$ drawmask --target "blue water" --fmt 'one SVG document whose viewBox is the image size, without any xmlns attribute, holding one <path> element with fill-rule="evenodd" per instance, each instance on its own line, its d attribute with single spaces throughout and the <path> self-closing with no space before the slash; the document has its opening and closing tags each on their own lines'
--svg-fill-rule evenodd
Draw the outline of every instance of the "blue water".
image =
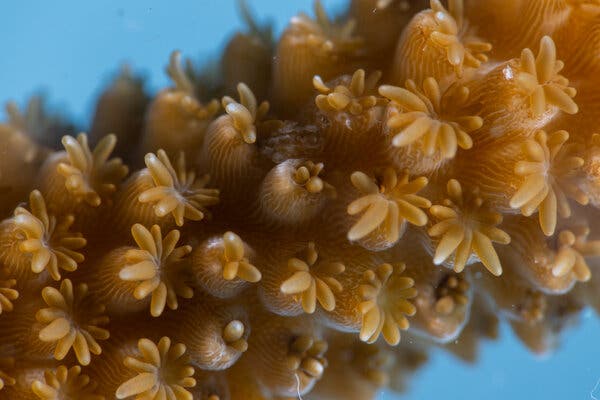
<svg viewBox="0 0 600 400">
<path fill-rule="evenodd" d="M 171 50 L 177 49 L 201 62 L 206 62 L 216 55 L 229 34 L 240 24 L 233 0 L 134 0 L 66 1 L 0 0 L 0 104 L 12 98 L 22 104 L 30 94 L 42 91 L 48 94 L 52 105 L 82 125 L 86 123 L 99 90 L 114 74 L 120 64 L 126 62 L 148 78 L 148 89 L 155 90 L 168 84 L 163 70 Z M 483 344 L 477 365 L 467 365 L 441 351 L 434 351 L 429 362 L 412 380 L 407 393 L 401 396 L 383 393 L 379 399 L 431 400 L 468 400 L 472 399 L 503 400 L 516 399 L 565 400 L 594 399 L 592 392 L 596 389 L 596 398 L 600 400 L 600 319 L 589 311 L 582 316 L 581 325 L 566 332 L 560 348 L 551 357 L 540 359 L 530 354 L 517 340 L 506 326 L 502 327 L 500 340 Z M 278 31 L 298 10 L 311 10 L 310 0 L 248 0 L 252 7 L 275 21 Z M 344 0 L 323 0 L 328 9 L 340 9 Z M 5 118 L 3 109 L 0 118 Z"/>
<path fill-rule="evenodd" d="M 401 396 L 390 393 L 382 393 L 381 400 L 401 399 L 406 400 L 535 400 L 600 400 L 600 318 L 587 309 L 582 316 L 580 325 L 564 332 L 561 345 L 553 354 L 541 358 L 530 353 L 517 339 L 506 325 L 502 326 L 499 341 L 482 343 L 478 363 L 471 365 L 459 361 L 449 353 L 438 351 L 433 352 L 428 363 L 411 381 L 408 392 Z"/>
</svg>

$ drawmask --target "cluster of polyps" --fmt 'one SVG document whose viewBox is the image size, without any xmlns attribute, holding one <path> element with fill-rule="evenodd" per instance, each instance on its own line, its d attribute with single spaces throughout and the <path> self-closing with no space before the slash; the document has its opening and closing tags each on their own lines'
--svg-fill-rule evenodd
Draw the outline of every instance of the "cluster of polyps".
<svg viewBox="0 0 600 400">
<path fill-rule="evenodd" d="M 330 19 L 317 1 L 316 19 L 303 14 L 293 18 L 276 44 L 269 29 L 258 25 L 244 9 L 249 29 L 232 37 L 221 59 L 222 74 L 212 82 L 174 52 L 166 69 L 174 84 L 149 99 L 141 83 L 126 70 L 100 97 L 89 133 L 72 137 L 64 120 L 46 114 L 39 99 L 31 101 L 25 113 L 10 103 L 8 121 L 0 126 L 0 188 L 7 191 L 0 204 L 0 399 L 280 399 L 311 394 L 312 398 L 371 398 L 383 384 L 401 390 L 403 379 L 425 359 L 427 345 L 443 346 L 463 359 L 473 360 L 479 339 L 494 336 L 498 318 L 506 319 L 519 337 L 534 351 L 548 351 L 557 334 L 587 303 L 600 309 L 597 258 L 600 254 L 600 210 L 600 140 L 595 124 L 600 114 L 597 94 L 599 31 L 597 1 L 541 0 L 481 0 L 466 7 L 461 0 L 439 1 L 354 0 L 344 17 Z"/>
</svg>

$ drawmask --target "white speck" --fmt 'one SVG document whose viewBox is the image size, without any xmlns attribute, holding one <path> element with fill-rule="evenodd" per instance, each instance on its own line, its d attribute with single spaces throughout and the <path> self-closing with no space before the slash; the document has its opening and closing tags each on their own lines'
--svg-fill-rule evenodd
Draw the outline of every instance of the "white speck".
<svg viewBox="0 0 600 400">
<path fill-rule="evenodd" d="M 513 72 L 510 66 L 506 66 L 502 71 L 504 76 L 506 80 L 509 80 L 513 79 Z"/>
<path fill-rule="evenodd" d="M 301 397 L 300 384 L 300 379 L 297 373 L 294 374 L 294 375 L 296 379 L 297 385 L 297 395 L 299 400 L 303 400 L 302 395 Z"/>
</svg>

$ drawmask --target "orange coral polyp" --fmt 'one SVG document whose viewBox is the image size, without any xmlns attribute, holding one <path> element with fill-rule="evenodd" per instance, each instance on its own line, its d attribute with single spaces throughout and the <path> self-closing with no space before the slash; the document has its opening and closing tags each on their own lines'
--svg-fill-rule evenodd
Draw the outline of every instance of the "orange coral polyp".
<svg viewBox="0 0 600 400">
<path fill-rule="evenodd" d="M 419 208 L 426 208 L 431 206 L 430 201 L 416 194 L 427 185 L 428 181 L 425 177 L 420 177 L 411 181 L 406 171 L 400 176 L 391 168 L 387 168 L 374 179 L 359 171 L 352 173 L 351 178 L 352 183 L 362 196 L 348 204 L 347 211 L 349 215 L 363 214 L 354 224 L 348 232 L 347 236 L 349 241 L 356 241 L 372 235 L 378 231 L 382 231 L 387 248 L 396 243 L 400 238 L 404 230 L 407 221 L 416 226 L 424 226 L 427 222 L 427 215 Z"/>
<path fill-rule="evenodd" d="M 430 208 L 430 212 L 434 218 L 435 224 L 428 229 L 428 234 L 433 237 L 442 236 L 438 244 L 437 244 L 433 260 L 435 264 L 441 264 L 454 253 L 454 259 L 452 265 L 455 272 L 462 272 L 464 268 L 470 261 L 471 256 L 475 255 L 493 275 L 501 275 L 502 271 L 501 263 L 492 243 L 510 244 L 510 236 L 504 231 L 496 227 L 502 220 L 502 216 L 486 207 L 482 198 L 478 196 L 477 189 L 465 192 L 457 180 L 451 179 L 447 185 L 447 191 L 449 198 L 445 199 L 441 205 L 435 205 Z"/>
<path fill-rule="evenodd" d="M 69 368 L 61 364 L 56 370 L 49 370 L 44 373 L 44 381 L 37 380 L 33 382 L 31 389 L 39 399 L 44 400 L 105 400 L 104 396 L 95 393 L 97 384 L 90 380 L 89 376 L 82 374 L 80 365 Z"/>
<path fill-rule="evenodd" d="M 288 269 L 292 270 L 292 275 L 283 282 L 280 287 L 281 292 L 287 295 L 294 295 L 297 301 L 301 302 L 304 312 L 311 314 L 315 312 L 317 301 L 327 311 L 332 311 L 335 307 L 336 301 L 334 293 L 340 293 L 344 288 L 334 276 L 341 273 L 345 270 L 344 264 L 337 262 L 331 262 L 324 265 L 316 265 L 318 257 L 314 242 L 309 242 L 306 254 L 306 261 L 295 257 L 288 260 Z"/>
<path fill-rule="evenodd" d="M 84 133 L 73 138 L 69 123 L 45 112 L 41 98 L 34 97 L 22 113 L 12 103 L 7 106 L 8 120 L 0 125 L 0 184 L 0 338 L 0 398 L 60 400 L 142 399 L 165 400 L 269 400 L 301 397 L 370 399 L 384 386 L 403 391 L 408 376 L 423 363 L 431 346 L 440 346 L 470 363 L 476 359 L 479 341 L 496 337 L 499 320 L 507 320 L 519 339 L 536 353 L 553 349 L 561 332 L 587 304 L 598 309 L 600 243 L 600 135 L 593 124 L 600 118 L 598 83 L 598 1 L 534 0 L 351 0 L 349 11 L 332 18 L 316 0 L 315 17 L 295 16 L 277 40 L 243 9 L 248 29 L 232 36 L 221 57 L 219 75 L 201 71 L 174 50 L 165 69 L 172 84 L 149 98 L 140 79 L 127 69 L 100 95 L 88 138 Z"/>
<path fill-rule="evenodd" d="M 554 41 L 549 36 L 545 36 L 541 39 L 539 53 L 535 59 L 532 51 L 527 48 L 522 51 L 520 61 L 521 72 L 517 73 L 516 80 L 519 86 L 529 95 L 531 110 L 534 115 L 538 116 L 545 112 L 548 105 L 552 105 L 569 114 L 574 114 L 578 112 L 578 106 L 572 99 L 577 93 L 576 89 L 568 86 L 569 82 L 565 77 L 558 73 L 564 68 L 564 63 L 560 60 L 556 60 L 556 47 Z"/>
<path fill-rule="evenodd" d="M 43 196 L 35 189 L 30 195 L 29 200 L 31 212 L 22 207 L 16 207 L 14 214 L 14 228 L 18 233 L 18 247 L 20 251 L 31 256 L 31 270 L 35 273 L 39 273 L 46 269 L 54 280 L 61 280 L 60 269 L 71 272 L 77 269 L 78 263 L 84 262 L 84 255 L 76 251 L 86 246 L 86 240 L 78 233 L 68 232 L 75 218 L 70 214 L 58 222 L 56 217 L 48 214 Z"/>
<path fill-rule="evenodd" d="M 149 230 L 139 224 L 132 226 L 132 235 L 139 248 L 130 250 L 125 255 L 126 264 L 119 273 L 121 280 L 138 282 L 132 296 L 139 300 L 151 295 L 150 311 L 153 317 L 160 317 L 166 305 L 172 309 L 177 309 L 178 305 L 177 296 L 188 299 L 193 296 L 193 290 L 185 282 L 184 271 L 185 265 L 185 258 L 192 250 L 191 246 L 187 245 L 176 247 L 180 236 L 179 231 L 173 230 L 163 237 L 159 226 L 155 225 Z"/>
<path fill-rule="evenodd" d="M 163 217 L 168 214 L 172 214 L 178 226 L 182 226 L 185 218 L 196 221 L 202 220 L 207 212 L 206 207 L 217 204 L 219 200 L 219 190 L 205 188 L 210 178 L 206 175 L 196 180 L 196 174 L 194 170 L 186 171 L 185 155 L 181 152 L 176 160 L 176 169 L 172 164 L 166 153 L 161 149 L 156 154 L 150 153 L 144 157 L 145 162 L 155 186 L 141 193 L 137 199 L 142 203 L 153 203 L 154 211 L 158 217 Z"/>
<path fill-rule="evenodd" d="M 128 174 L 128 168 L 122 164 L 119 158 L 108 160 L 116 144 L 116 136 L 112 134 L 104 137 L 91 152 L 85 134 L 80 134 L 75 138 L 68 136 L 63 136 L 62 143 L 65 148 L 69 162 L 58 163 L 57 170 L 65 179 L 65 187 L 77 199 L 82 200 L 94 207 L 100 206 L 103 197 L 107 197 L 117 189 L 116 185 Z"/>
<path fill-rule="evenodd" d="M 534 139 L 527 140 L 523 145 L 527 160 L 520 161 L 515 164 L 515 173 L 525 178 L 521 185 L 510 201 L 510 206 L 514 208 L 520 208 L 523 215 L 528 216 L 538 210 L 540 225 L 544 233 L 548 236 L 553 235 L 557 222 L 557 215 L 563 218 L 568 218 L 571 214 L 571 208 L 567 198 L 572 198 L 584 205 L 589 202 L 588 196 L 574 184 L 574 178 L 578 169 L 584 165 L 584 159 L 573 154 L 567 146 L 563 146 L 570 136 L 565 130 L 552 133 L 549 137 L 544 131 L 537 132 Z"/>
<path fill-rule="evenodd" d="M 54 346 L 54 357 L 58 360 L 63 360 L 72 348 L 80 365 L 88 365 L 91 361 L 91 354 L 100 355 L 102 350 L 97 340 L 105 340 L 109 338 L 109 331 L 101 327 L 109 323 L 109 317 L 104 315 L 105 307 L 100 304 L 91 304 L 86 299 L 89 295 L 87 284 L 82 283 L 74 287 L 69 278 L 61 281 L 60 290 L 47 286 L 42 291 L 42 297 L 48 307 L 38 310 L 35 316 L 38 322 L 43 325 L 38 334 L 39 339 L 44 342 L 51 342 Z"/>
<path fill-rule="evenodd" d="M 391 112 L 387 124 L 393 135 L 391 143 L 396 147 L 408 146 L 416 142 L 425 149 L 425 154 L 431 155 L 436 151 L 440 152 L 444 158 L 451 158 L 455 156 L 458 147 L 469 150 L 473 145 L 472 140 L 468 133 L 478 129 L 482 126 L 483 122 L 479 116 L 461 115 L 452 116 L 452 109 L 456 109 L 467 102 L 469 95 L 468 89 L 462 86 L 452 87 L 442 93 L 439 84 L 435 79 L 430 77 L 424 80 L 422 90 L 418 89 L 412 80 L 406 81 L 406 89 L 386 85 L 382 85 L 379 89 L 380 94 L 390 99 Z"/>
</svg>

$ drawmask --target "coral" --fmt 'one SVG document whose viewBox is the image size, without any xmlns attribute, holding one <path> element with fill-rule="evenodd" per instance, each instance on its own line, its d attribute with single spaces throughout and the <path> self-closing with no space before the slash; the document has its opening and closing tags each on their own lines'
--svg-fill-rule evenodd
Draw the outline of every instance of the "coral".
<svg viewBox="0 0 600 400">
<path fill-rule="evenodd" d="M 25 109 L 21 110 L 15 102 L 8 102 L 6 105 L 6 111 L 8 118 L 8 124 L 19 131 L 24 132 L 41 145 L 53 147 L 57 145 L 57 139 L 66 134 L 74 134 L 74 128 L 67 120 L 64 116 L 50 112 L 47 100 L 44 95 L 33 95 L 27 102 Z"/>
<path fill-rule="evenodd" d="M 86 375 L 81 373 L 81 366 L 74 366 L 68 369 L 66 366 L 60 365 L 55 371 L 49 370 L 44 373 L 44 381 L 37 380 L 32 383 L 32 390 L 39 399 L 44 400 L 104 400 L 105 396 L 95 394 L 96 384 Z"/>
<path fill-rule="evenodd" d="M 237 88 L 239 95 L 240 101 L 236 102 L 234 99 L 228 96 L 223 97 L 222 102 L 223 107 L 227 114 L 232 118 L 234 128 L 242 137 L 243 141 L 250 144 L 256 142 L 256 128 L 255 123 L 268 112 L 269 106 L 268 102 L 262 102 L 259 106 L 254 95 L 247 85 L 240 83 Z"/>
<path fill-rule="evenodd" d="M 335 188 L 322 178 L 324 174 L 324 163 L 315 163 L 309 160 L 295 159 L 289 159 L 274 167 L 265 177 L 260 187 L 261 209 L 266 218 L 280 225 L 292 225 L 299 226 L 315 217 L 322 210 L 328 201 L 336 196 Z"/>
<path fill-rule="evenodd" d="M 493 49 L 491 44 L 476 37 L 473 33 L 464 17 L 464 6 L 463 1 L 450 1 L 447 10 L 439 0 L 430 0 L 430 9 L 425 10 L 414 16 L 398 41 L 392 69 L 393 80 L 397 82 L 412 78 L 423 78 L 430 76 L 440 79 L 453 75 L 460 78 L 468 67 L 470 69 L 479 67 L 488 60 L 486 53 Z"/>
<path fill-rule="evenodd" d="M 86 240 L 78 233 L 69 232 L 74 220 L 73 216 L 69 215 L 59 220 L 54 216 L 48 214 L 43 196 L 35 189 L 29 196 L 30 211 L 22 207 L 17 207 L 14 212 L 14 218 L 10 221 L 11 225 L 10 229 L 15 233 L 15 245 L 22 254 L 26 255 L 25 260 L 30 264 L 31 272 L 38 273 L 46 270 L 54 280 L 61 280 L 60 270 L 73 271 L 77 269 L 78 264 L 84 261 L 84 255 L 77 251 L 86 245 Z M 21 254 L 20 258 L 25 257 Z"/>
<path fill-rule="evenodd" d="M 42 296 L 48 307 L 40 309 L 35 315 L 38 322 L 44 325 L 39 332 L 39 339 L 44 342 L 54 343 L 54 356 L 58 361 L 63 359 L 72 348 L 80 365 L 89 365 L 91 358 L 90 353 L 98 356 L 101 352 L 101 348 L 97 341 L 109 339 L 109 332 L 100 326 L 108 324 L 109 318 L 103 314 L 105 310 L 104 305 L 88 304 L 86 297 L 90 295 L 87 285 L 82 283 L 74 288 L 72 282 L 68 279 L 61 281 L 60 290 L 49 286 L 42 289 Z"/>
<path fill-rule="evenodd" d="M 48 149 L 44 148 L 26 133 L 19 130 L 9 124 L 4 124 L 0 123 L 0 143 L 3 148 L 12 149 L 4 153 L 0 161 L 0 176 L 2 180 L 1 190 L 4 199 L 1 203 L 0 212 L 5 219 L 14 209 L 14 205 L 23 200 L 31 190 L 33 184 L 37 178 L 40 166 L 44 161 L 48 154 Z"/>
<path fill-rule="evenodd" d="M 241 3 L 245 27 L 231 36 L 213 68 L 198 68 L 175 49 L 166 64 L 170 85 L 154 94 L 128 65 L 101 91 L 87 134 L 73 135 L 73 123 L 50 113 L 42 97 L 33 97 L 22 112 L 13 102 L 7 106 L 8 118 L 0 130 L 0 399 L 52 400 L 150 399 L 161 400 L 371 399 L 385 386 L 401 392 L 434 347 L 474 363 L 481 341 L 497 338 L 499 323 L 506 323 L 532 352 L 547 352 L 557 347 L 563 332 L 587 305 L 600 311 L 598 270 L 600 255 L 600 153 L 598 77 L 600 17 L 597 1 L 551 0 L 350 0 L 349 9 L 335 17 L 316 0 L 314 18 L 302 13 L 292 18 L 279 39 Z"/>
<path fill-rule="evenodd" d="M 58 163 L 57 172 L 65 178 L 65 188 L 79 201 L 84 201 L 94 207 L 99 206 L 104 198 L 116 191 L 116 185 L 128 174 L 128 168 L 121 163 L 120 159 L 108 159 L 116 144 L 116 135 L 108 135 L 102 138 L 92 152 L 89 147 L 86 134 L 79 134 L 76 139 L 70 136 L 63 136 L 62 142 L 67 154 L 67 161 Z"/>
<path fill-rule="evenodd" d="M 3 312 L 8 312 L 12 311 L 14 307 L 12 302 L 19 298 L 19 292 L 13 288 L 16 284 L 16 280 L 14 279 L 4 281 L 0 281 L 0 314 Z"/>
<path fill-rule="evenodd" d="M 259 282 L 262 278 L 260 270 L 252 263 L 255 256 L 254 252 L 235 232 L 227 231 L 221 236 L 209 238 L 196 247 L 190 257 L 191 261 L 190 271 L 192 276 L 191 280 L 193 284 L 199 286 L 205 291 L 219 298 L 227 298 L 235 295 L 251 283 Z"/>
<path fill-rule="evenodd" d="M 237 235 L 231 232 L 226 232 L 223 237 L 224 249 L 223 258 L 225 262 L 223 269 L 223 278 L 227 280 L 232 280 L 237 277 L 238 277 L 249 282 L 255 282 L 259 281 L 261 277 L 260 273 L 244 256 L 244 252 L 243 243 Z"/>
<path fill-rule="evenodd" d="M 271 72 L 271 60 L 274 46 L 273 27 L 271 23 L 259 23 L 244 0 L 239 2 L 240 14 L 245 23 L 247 30 L 243 32 L 236 32 L 226 45 L 220 62 L 222 79 L 225 93 L 235 93 L 238 82 L 245 82 L 251 87 L 259 98 L 264 98 L 267 94 L 269 88 Z"/>
<path fill-rule="evenodd" d="M 256 145 L 258 125 L 268 112 L 270 106 L 269 102 L 263 101 L 259 105 L 252 90 L 245 83 L 238 83 L 237 88 L 239 96 L 239 102 L 228 96 L 222 97 L 222 104 L 226 114 L 219 117 L 208 126 L 198 161 L 201 167 L 209 173 L 215 185 L 219 187 L 220 193 L 228 195 L 226 199 L 227 203 L 235 203 L 238 195 L 249 189 L 264 173 L 262 169 L 263 165 L 258 155 L 258 150 Z"/>
<path fill-rule="evenodd" d="M 400 330 L 405 330 L 410 326 L 405 315 L 412 316 L 416 311 L 412 303 L 408 300 L 416 296 L 417 292 L 413 287 L 414 283 L 412 279 L 399 275 L 404 271 L 405 265 L 392 265 L 386 263 L 365 272 L 363 276 L 363 282 L 360 287 L 361 296 L 363 301 L 359 304 L 359 309 L 362 315 L 362 324 L 360 334 L 360 339 L 370 343 L 374 343 L 382 332 L 387 344 L 396 345 L 400 340 Z"/>
<path fill-rule="evenodd" d="M 570 229 L 561 230 L 558 235 L 558 240 L 559 246 L 556 258 L 551 265 L 552 274 L 558 277 L 566 275 L 572 272 L 578 281 L 586 281 L 590 279 L 591 275 L 590 269 L 584 257 L 600 256 L 600 240 L 590 241 L 586 241 L 591 229 L 585 226 L 576 226 Z"/>
<path fill-rule="evenodd" d="M 578 174 L 576 185 L 581 187 L 583 192 L 588 194 L 589 199 L 592 204 L 597 207 L 600 203 L 600 134 L 593 134 L 589 145 L 583 156 L 584 160 L 584 164 L 581 169 L 582 173 Z"/>
<path fill-rule="evenodd" d="M 167 337 L 162 337 L 157 344 L 148 339 L 140 339 L 138 343 L 140 357 L 128 357 L 123 361 L 127 367 L 139 374 L 125 382 L 116 390 L 116 399 L 137 398 L 150 398 L 158 400 L 174 399 L 179 400 L 190 400 L 192 396 L 188 389 L 196 385 L 195 379 L 191 377 L 194 373 L 194 369 L 189 363 L 189 357 L 185 355 L 186 349 L 185 345 L 178 343 L 172 346 L 171 340 Z"/>
<path fill-rule="evenodd" d="M 473 145 L 472 140 L 468 133 L 481 127 L 483 122 L 479 116 L 452 116 L 451 107 L 460 108 L 467 100 L 470 92 L 464 87 L 456 87 L 442 93 L 438 83 L 434 78 L 427 78 L 423 83 L 423 89 L 419 90 L 411 79 L 406 82 L 406 89 L 393 86 L 382 85 L 379 89 L 379 93 L 389 99 L 391 109 L 387 124 L 393 136 L 391 142 L 394 147 L 402 147 L 418 142 L 428 156 L 437 151 L 445 158 L 451 158 L 455 156 L 458 147 L 469 150 Z"/>
<path fill-rule="evenodd" d="M 363 57 L 364 49 L 364 40 L 355 34 L 355 24 L 353 20 L 335 21 L 328 16 L 320 1 L 315 1 L 315 19 L 303 13 L 293 17 L 276 46 L 271 88 L 278 107 L 283 113 L 290 113 L 285 109 L 284 104 L 288 104 L 294 107 L 301 106 L 310 100 L 313 76 L 318 75 L 325 81 L 355 70 L 354 65 Z"/>
<path fill-rule="evenodd" d="M 117 141 L 114 152 L 126 162 L 132 162 L 136 157 L 130 153 L 130 149 L 139 141 L 143 131 L 144 115 L 149 99 L 144 87 L 144 82 L 133 74 L 130 66 L 124 64 L 112 82 L 104 91 L 98 99 L 90 129 L 90 141 L 95 144 L 105 135 L 112 133 L 116 135 Z"/>
<path fill-rule="evenodd" d="M 322 191 L 325 185 L 323 181 L 319 176 L 319 175 L 323 168 L 323 164 L 321 163 L 316 164 L 310 161 L 309 161 L 297 168 L 294 174 L 293 179 L 295 183 L 299 185 L 304 187 L 310 193 L 318 193 Z"/>
<path fill-rule="evenodd" d="M 140 249 L 129 250 L 125 256 L 126 263 L 119 273 L 121 280 L 138 282 L 132 295 L 139 300 L 151 295 L 150 311 L 153 317 L 160 316 L 167 305 L 171 309 L 177 309 L 178 305 L 177 297 L 189 298 L 193 297 L 193 289 L 186 284 L 183 267 L 184 259 L 191 251 L 191 246 L 187 245 L 176 247 L 180 237 L 179 231 L 173 230 L 163 237 L 159 226 L 155 225 L 149 230 L 140 224 L 136 224 L 131 228 L 132 236 Z"/>
<path fill-rule="evenodd" d="M 10 375 L 14 367 L 15 361 L 13 358 L 0 358 L 0 390 L 6 386 L 4 385 L 14 385 L 16 382 L 14 378 Z"/>
<path fill-rule="evenodd" d="M 349 204 L 347 208 L 348 215 L 355 215 L 364 212 L 347 233 L 348 239 L 352 241 L 359 240 L 379 230 L 383 235 L 388 247 L 394 244 L 400 239 L 407 221 L 416 226 L 424 226 L 427 222 L 427 215 L 419 208 L 426 208 L 431 206 L 430 201 L 416 194 L 427 185 L 428 181 L 424 176 L 411 180 L 406 172 L 399 176 L 393 169 L 388 167 L 381 172 L 376 179 L 371 178 L 362 172 L 358 171 L 353 173 L 350 178 L 354 187 L 363 195 Z"/>
<path fill-rule="evenodd" d="M 218 305 L 211 302 L 209 298 L 197 298 L 193 301 L 184 305 L 176 312 L 166 316 L 168 323 L 162 325 L 164 333 L 169 333 L 173 335 L 173 340 L 184 340 L 186 344 L 191 363 L 201 371 L 220 371 L 227 370 L 235 364 L 244 354 L 249 349 L 248 340 L 252 330 L 251 322 L 244 308 L 234 305 Z M 174 325 L 181 326 L 180 332 L 174 332 L 167 327 Z"/>
<path fill-rule="evenodd" d="M 355 71 L 348 85 L 339 85 L 332 88 L 328 87 L 323 81 L 321 77 L 317 75 L 313 78 L 313 86 L 322 94 L 316 95 L 315 102 L 318 108 L 323 111 L 346 111 L 354 115 L 358 115 L 375 106 L 378 102 L 377 97 L 367 94 L 373 92 L 381 76 L 380 72 L 372 73 L 369 77 L 365 78 L 365 71 L 361 69 Z"/>
<path fill-rule="evenodd" d="M 463 23 L 463 5 L 461 1 L 454 1 L 449 3 L 449 10 L 445 9 L 439 0 L 431 0 L 431 10 L 435 12 L 434 17 L 438 25 L 437 29 L 430 33 L 430 39 L 432 43 L 445 49 L 447 57 L 447 61 L 454 67 L 455 71 L 458 76 L 462 75 L 463 66 L 476 68 L 489 59 L 483 53 L 491 50 L 492 46 L 488 43 L 478 41 L 474 41 L 468 37 L 462 39 L 458 37 L 459 31 L 462 27 Z"/>
<path fill-rule="evenodd" d="M 290 346 L 290 350 L 285 361 L 291 371 L 299 370 L 311 377 L 319 379 L 323 373 L 326 363 L 326 362 L 322 357 L 327 350 L 327 346 L 326 342 L 317 340 L 315 342 L 311 337 L 305 336 L 300 336 L 293 341 Z"/>
<path fill-rule="evenodd" d="M 556 47 L 554 41 L 548 36 L 544 36 L 541 40 L 538 55 L 534 58 L 533 52 L 527 48 L 522 51 L 520 59 L 520 63 L 521 71 L 517 74 L 516 79 L 517 83 L 527 94 L 530 100 L 531 108 L 532 113 L 537 116 L 545 112 L 548 106 L 554 106 L 567 113 L 572 114 L 577 113 L 578 109 L 576 103 L 572 99 L 576 94 L 576 89 L 568 86 L 570 81 L 558 73 L 563 69 L 564 65 L 562 61 L 556 59 Z"/>
<path fill-rule="evenodd" d="M 463 306 L 469 302 L 465 294 L 469 287 L 469 283 L 460 277 L 451 275 L 446 278 L 438 287 L 436 291 L 436 295 L 438 299 L 435 304 L 435 308 L 436 312 L 445 315 L 451 314 L 457 306 Z"/>
<path fill-rule="evenodd" d="M 345 267 L 342 263 L 336 262 L 328 263 L 325 265 L 315 265 L 318 260 L 318 254 L 315 248 L 314 242 L 310 242 L 307 247 L 305 260 L 294 258 L 289 259 L 287 264 L 289 269 L 293 271 L 292 275 L 283 282 L 280 288 L 282 293 L 294 295 L 301 301 L 303 310 L 307 313 L 314 313 L 317 301 L 326 311 L 332 311 L 335 307 L 336 302 L 334 292 L 341 292 L 344 288 L 333 276 L 344 272 Z"/>
<path fill-rule="evenodd" d="M 452 265 L 455 272 L 461 272 L 470 260 L 469 259 L 474 253 L 490 272 L 495 275 L 501 275 L 502 271 L 499 258 L 494 249 L 492 242 L 504 244 L 510 243 L 510 235 L 495 226 L 502 222 L 502 216 L 498 213 L 486 208 L 483 200 L 475 190 L 465 192 L 458 180 L 452 179 L 447 183 L 447 191 L 449 198 L 444 199 L 441 205 L 434 205 L 430 209 L 435 224 L 428 229 L 428 234 L 432 237 L 442 236 L 436 248 L 433 260 L 435 264 L 441 264 L 445 261 L 454 253 L 454 258 Z"/>
<path fill-rule="evenodd" d="M 510 200 L 510 206 L 514 208 L 520 208 L 523 215 L 529 216 L 538 210 L 540 224 L 542 229 L 547 236 L 553 236 L 557 222 L 557 214 L 564 218 L 571 216 L 571 209 L 567 198 L 572 198 L 585 205 L 589 202 L 588 196 L 574 184 L 573 179 L 577 170 L 584 165 L 584 159 L 572 154 L 567 146 L 563 146 L 569 137 L 568 133 L 563 130 L 555 132 L 548 136 L 544 131 L 537 132 L 534 139 L 527 140 L 524 145 L 526 159 L 515 164 L 515 174 L 524 177 L 524 181 Z"/>
<path fill-rule="evenodd" d="M 196 173 L 192 170 L 186 171 L 185 159 L 182 152 L 176 160 L 176 168 L 173 167 L 167 154 L 161 149 L 156 154 L 150 153 L 143 158 L 154 183 L 154 187 L 144 191 L 139 195 L 138 200 L 142 203 L 153 203 L 154 211 L 159 218 L 171 213 L 177 225 L 182 226 L 185 218 L 195 221 L 202 220 L 207 211 L 205 207 L 217 204 L 219 200 L 219 190 L 204 188 L 209 180 L 208 174 L 196 180 Z"/>
<path fill-rule="evenodd" d="M 171 157 L 183 151 L 188 159 L 192 158 L 194 153 L 191 149 L 202 145 L 207 127 L 219 110 L 219 101 L 213 99 L 205 103 L 201 101 L 197 92 L 191 67 L 182 65 L 180 52 L 175 51 L 171 53 L 169 64 L 165 70 L 175 85 L 158 93 L 147 107 L 143 129 L 140 134 L 142 141 L 141 148 L 143 152 L 152 152 L 162 149 Z M 121 132 L 121 135 L 134 134 L 133 132 Z"/>
</svg>

